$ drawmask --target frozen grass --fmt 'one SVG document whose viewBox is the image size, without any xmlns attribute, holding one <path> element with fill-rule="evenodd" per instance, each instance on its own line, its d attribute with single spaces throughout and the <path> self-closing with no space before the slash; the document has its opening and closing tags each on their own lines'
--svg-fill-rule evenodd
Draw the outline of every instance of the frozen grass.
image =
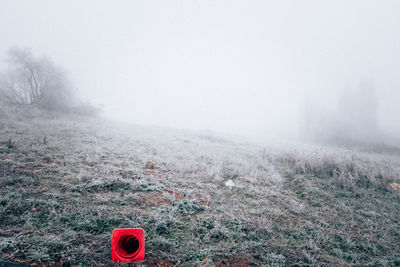
<svg viewBox="0 0 400 267">
<path fill-rule="evenodd" d="M 143 227 L 146 232 L 146 265 L 169 264 L 189 266 L 198 265 L 212 266 L 265 265 L 321 264 L 336 265 L 400 265 L 400 225 L 399 194 L 386 190 L 387 183 L 398 181 L 399 158 L 396 154 L 349 151 L 344 149 L 299 145 L 265 147 L 227 138 L 217 137 L 209 134 L 154 127 L 130 126 L 97 120 L 43 114 L 39 111 L 0 111 L 0 222 L 0 261 L 43 265 L 66 261 L 74 265 L 110 264 L 111 230 L 118 227 Z M 155 169 L 145 168 L 147 161 L 154 162 Z M 235 184 L 231 188 L 224 185 L 229 179 Z"/>
</svg>

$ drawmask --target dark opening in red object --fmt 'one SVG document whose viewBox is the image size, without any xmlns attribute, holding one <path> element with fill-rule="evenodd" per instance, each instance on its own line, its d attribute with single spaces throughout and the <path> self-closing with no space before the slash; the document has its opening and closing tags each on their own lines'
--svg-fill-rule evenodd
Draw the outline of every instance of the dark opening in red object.
<svg viewBox="0 0 400 267">
<path fill-rule="evenodd" d="M 112 234 L 112 260 L 115 262 L 143 261 L 145 257 L 145 243 L 144 236 L 145 238 L 144 230 L 140 228 L 124 228 L 120 229 L 115 229 Z"/>
</svg>

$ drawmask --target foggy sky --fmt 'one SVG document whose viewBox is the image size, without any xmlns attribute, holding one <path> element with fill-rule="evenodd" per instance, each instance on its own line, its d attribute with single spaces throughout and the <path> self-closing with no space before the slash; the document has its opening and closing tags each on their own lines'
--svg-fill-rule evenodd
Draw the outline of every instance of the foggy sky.
<svg viewBox="0 0 400 267">
<path fill-rule="evenodd" d="M 121 121 L 144 124 L 155 124 L 183 128 L 206 129 L 225 132 L 256 135 L 293 134 L 298 130 L 303 111 L 307 105 L 318 105 L 333 110 L 344 91 L 357 87 L 366 80 L 371 82 L 376 90 L 379 124 L 385 130 L 400 130 L 400 1 L 335 0 L 329 1 L 187 1 L 40 1 L 0 0 L 0 55 L 3 60 L 10 46 L 31 47 L 36 54 L 46 54 L 68 71 L 81 98 L 96 104 L 103 104 L 107 117 Z M 2 59 L 1 70 L 5 67 Z"/>
</svg>

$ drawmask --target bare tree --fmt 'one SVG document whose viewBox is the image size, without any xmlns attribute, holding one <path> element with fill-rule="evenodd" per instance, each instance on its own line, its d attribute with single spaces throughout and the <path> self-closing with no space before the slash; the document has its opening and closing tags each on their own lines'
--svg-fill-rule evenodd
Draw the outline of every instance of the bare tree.
<svg viewBox="0 0 400 267">
<path fill-rule="evenodd" d="M 0 74 L 0 96 L 2 100 L 13 104 L 38 105 L 50 109 L 61 109 L 67 107 L 71 100 L 72 93 L 70 83 L 67 78 L 65 72 L 61 69 L 53 64 L 54 63 L 45 57 L 39 58 L 35 58 L 29 49 L 22 49 L 15 47 L 8 50 L 8 57 L 9 69 L 4 73 Z"/>
</svg>

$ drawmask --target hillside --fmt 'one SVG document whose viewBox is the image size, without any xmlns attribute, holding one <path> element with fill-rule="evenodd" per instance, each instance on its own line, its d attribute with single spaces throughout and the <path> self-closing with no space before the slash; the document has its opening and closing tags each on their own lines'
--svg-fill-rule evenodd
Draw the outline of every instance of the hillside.
<svg viewBox="0 0 400 267">
<path fill-rule="evenodd" d="M 400 194 L 393 183 L 399 183 L 400 150 L 396 148 L 384 149 L 348 149 L 304 144 L 264 145 L 251 144 L 240 139 L 174 129 L 119 124 L 102 120 L 43 113 L 37 110 L 0 111 L 0 262 L 58 266 L 111 264 L 111 231 L 118 227 L 143 227 L 146 232 L 146 260 L 142 265 L 153 266 L 215 266 L 308 265 L 312 264 L 341 266 L 354 265 L 393 266 L 400 265 Z"/>
</svg>

